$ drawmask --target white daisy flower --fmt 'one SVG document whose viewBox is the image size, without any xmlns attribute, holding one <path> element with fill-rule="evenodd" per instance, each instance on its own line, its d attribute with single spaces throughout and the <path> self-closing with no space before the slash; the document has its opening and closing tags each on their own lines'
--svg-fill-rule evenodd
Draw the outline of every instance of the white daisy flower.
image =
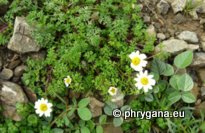
<svg viewBox="0 0 205 133">
<path fill-rule="evenodd" d="M 108 91 L 108 92 L 111 96 L 115 96 L 117 93 L 118 89 L 114 87 L 110 87 Z"/>
<path fill-rule="evenodd" d="M 37 109 L 34 111 L 38 114 L 39 114 L 40 117 L 44 115 L 46 116 L 44 117 L 50 117 L 50 113 L 52 112 L 52 108 L 51 110 L 52 105 L 53 104 L 49 103 L 47 99 L 42 98 L 40 99 L 39 100 L 35 102 L 35 107 L 33 108 Z"/>
<path fill-rule="evenodd" d="M 72 80 L 70 76 L 66 76 L 68 77 L 64 78 L 64 82 L 67 88 L 69 86 Z"/>
<path fill-rule="evenodd" d="M 142 71 L 143 70 L 143 66 L 144 68 L 147 64 L 147 61 L 144 60 L 147 58 L 145 54 L 140 54 L 140 52 L 138 51 L 134 52 L 132 52 L 129 56 L 129 57 L 131 60 L 131 67 L 136 71 Z"/>
<path fill-rule="evenodd" d="M 135 79 L 137 83 L 135 85 L 140 91 L 143 87 L 144 92 L 148 92 L 148 89 L 152 89 L 152 85 L 153 87 L 156 83 L 156 81 L 152 78 L 155 76 L 151 75 L 148 75 L 148 73 L 146 70 L 143 74 L 142 70 L 138 75 L 137 73 L 137 78 L 135 78 Z"/>
</svg>

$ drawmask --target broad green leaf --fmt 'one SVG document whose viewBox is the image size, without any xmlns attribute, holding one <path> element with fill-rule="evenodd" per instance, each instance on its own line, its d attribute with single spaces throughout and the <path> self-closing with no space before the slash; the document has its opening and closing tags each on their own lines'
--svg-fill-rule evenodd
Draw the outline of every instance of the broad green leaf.
<svg viewBox="0 0 205 133">
<path fill-rule="evenodd" d="M 152 62 L 151 71 L 160 75 L 164 72 L 166 68 L 166 64 L 162 61 L 158 59 L 155 58 Z"/>
<path fill-rule="evenodd" d="M 181 95 L 179 91 L 175 91 L 171 93 L 170 93 L 168 97 L 169 104 L 171 105 L 175 103 L 181 99 Z"/>
<path fill-rule="evenodd" d="M 105 114 L 110 115 L 108 116 L 112 116 L 112 111 L 117 108 L 117 105 L 113 104 L 115 103 L 110 102 L 106 102 L 106 106 L 105 104 L 104 109 Z"/>
<path fill-rule="evenodd" d="M 182 100 L 187 103 L 192 103 L 196 101 L 196 97 L 190 92 L 184 92 L 182 95 Z"/>
<path fill-rule="evenodd" d="M 170 78 L 169 83 L 174 89 L 175 89 L 179 90 L 178 85 L 177 83 L 180 77 L 179 75 L 174 75 Z"/>
<path fill-rule="evenodd" d="M 183 69 L 181 68 L 185 68 L 191 64 L 193 59 L 193 52 L 189 50 L 189 51 L 184 52 L 176 56 L 174 60 L 174 65 L 177 66 L 177 67 Z"/>
<path fill-rule="evenodd" d="M 65 125 L 68 126 L 69 126 L 70 122 L 70 121 L 66 115 L 65 117 L 63 117 Z"/>
<path fill-rule="evenodd" d="M 77 110 L 79 117 L 83 120 L 87 121 L 91 119 L 92 117 L 92 115 L 89 109 L 87 108 L 78 108 Z"/>
<path fill-rule="evenodd" d="M 152 67 L 151 68 L 152 72 L 157 74 L 166 76 L 170 76 L 174 74 L 174 70 L 172 66 L 171 65 L 164 62 L 158 59 L 154 59 L 152 62 Z"/>
<path fill-rule="evenodd" d="M 166 63 L 166 68 L 162 74 L 162 75 L 166 76 L 170 76 L 174 74 L 174 69 L 171 65 L 167 64 Z"/>
<path fill-rule="evenodd" d="M 87 127 L 83 127 L 79 130 L 81 130 L 81 133 L 90 133 L 90 131 Z"/>
<path fill-rule="evenodd" d="M 80 133 L 80 130 L 76 130 L 75 133 Z"/>
<path fill-rule="evenodd" d="M 201 126 L 200 124 L 200 130 L 203 132 L 205 132 L 205 122 L 202 122 Z"/>
<path fill-rule="evenodd" d="M 194 83 L 192 79 L 189 75 L 185 73 L 185 74 L 179 76 L 179 78 L 177 82 L 178 88 L 179 89 L 183 91 L 189 91 L 193 88 L 194 84 Z"/>
<path fill-rule="evenodd" d="M 84 120 L 80 120 L 78 123 L 78 124 L 80 127 L 84 127 L 85 125 L 85 121 Z"/>
<path fill-rule="evenodd" d="M 168 81 L 164 80 L 160 80 L 157 85 L 159 88 L 159 90 L 160 92 L 166 89 L 168 85 Z"/>
<path fill-rule="evenodd" d="M 127 111 L 125 110 L 130 110 L 132 108 L 128 105 L 124 105 L 126 106 L 122 106 L 120 110 L 123 112 Z"/>
<path fill-rule="evenodd" d="M 75 108 L 72 108 L 67 114 L 68 117 L 71 117 L 74 113 L 76 110 Z"/>
<path fill-rule="evenodd" d="M 117 127 L 121 126 L 123 122 L 123 118 L 121 117 L 117 118 L 114 118 L 113 121 L 114 126 Z"/>
<path fill-rule="evenodd" d="M 89 98 L 85 98 L 81 100 L 80 101 L 78 104 L 79 108 L 81 108 L 85 107 L 90 103 L 90 99 Z"/>
<path fill-rule="evenodd" d="M 152 102 L 154 99 L 152 94 L 150 93 L 149 93 L 145 95 L 145 101 L 150 102 Z"/>
<path fill-rule="evenodd" d="M 28 123 L 34 125 L 36 125 L 38 123 L 38 119 L 36 115 L 34 114 L 32 114 L 28 116 L 27 119 Z"/>
<path fill-rule="evenodd" d="M 160 90 L 158 85 L 156 85 L 155 87 L 154 85 L 153 91 L 154 93 L 158 93 L 159 91 Z"/>
<path fill-rule="evenodd" d="M 51 132 L 56 133 L 64 133 L 64 130 L 60 128 L 55 128 L 51 130 L 53 131 Z"/>
<path fill-rule="evenodd" d="M 88 120 L 90 121 L 87 121 L 86 127 L 87 127 L 91 130 L 93 130 L 95 128 L 95 124 L 92 120 Z"/>
<path fill-rule="evenodd" d="M 99 122 L 101 125 L 105 124 L 107 120 L 107 116 L 105 115 L 101 115 L 99 118 Z"/>
<path fill-rule="evenodd" d="M 96 127 L 96 133 L 103 133 L 103 127 L 99 125 Z"/>
</svg>

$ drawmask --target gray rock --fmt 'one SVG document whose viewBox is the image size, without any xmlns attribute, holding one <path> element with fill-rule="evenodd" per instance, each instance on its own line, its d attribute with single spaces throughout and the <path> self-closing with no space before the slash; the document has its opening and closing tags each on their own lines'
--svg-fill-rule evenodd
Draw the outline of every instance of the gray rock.
<svg viewBox="0 0 205 133">
<path fill-rule="evenodd" d="M 16 109 L 15 107 L 16 103 L 27 103 L 28 101 L 28 100 L 21 87 L 18 85 L 14 83 L 10 82 L 1 82 L 1 86 L 2 86 L 0 90 L 0 100 L 2 103 L 2 105 L 4 109 L 4 113 L 3 113 L 5 116 L 17 121 L 21 120 L 21 117 L 17 114 Z"/>
<path fill-rule="evenodd" d="M 169 3 L 164 0 L 161 0 L 157 5 L 157 9 L 159 13 L 164 15 L 168 13 L 166 12 L 168 12 L 170 7 Z"/>
<path fill-rule="evenodd" d="M 14 71 L 14 75 L 18 77 L 22 76 L 24 71 L 25 71 L 27 67 L 25 65 L 21 65 L 21 66 L 16 67 Z"/>
<path fill-rule="evenodd" d="M 13 77 L 11 81 L 12 82 L 16 83 L 20 82 L 20 77 Z"/>
<path fill-rule="evenodd" d="M 188 42 L 194 43 L 198 43 L 199 40 L 196 33 L 194 32 L 188 31 L 185 31 L 181 32 L 178 36 L 179 39 L 184 40 Z"/>
<path fill-rule="evenodd" d="M 32 27 L 29 26 L 24 17 L 16 17 L 15 22 L 13 35 L 7 47 L 8 47 L 8 49 L 15 51 L 19 53 L 38 52 L 37 51 L 41 50 L 40 49 L 40 48 L 31 36 L 31 32 L 33 31 Z"/>
<path fill-rule="evenodd" d="M 97 117 L 101 115 L 102 115 L 102 108 L 104 107 L 104 103 L 101 102 L 96 99 L 97 98 L 91 97 L 90 100 L 90 104 L 89 105 L 92 115 L 92 117 Z"/>
<path fill-rule="evenodd" d="M 158 31 L 161 30 L 161 24 L 157 22 L 153 22 L 155 23 L 153 24 L 157 32 L 158 29 Z"/>
<path fill-rule="evenodd" d="M 124 93 L 123 95 L 120 91 L 117 95 L 112 97 L 111 101 L 117 105 L 118 107 L 122 107 L 124 104 Z"/>
<path fill-rule="evenodd" d="M 103 125 L 103 129 L 104 133 L 123 133 L 123 131 L 121 127 L 114 127 L 114 125 L 112 124 L 108 124 L 104 126 Z"/>
<path fill-rule="evenodd" d="M 194 54 L 194 58 L 192 63 L 191 66 L 196 67 L 204 67 L 205 65 L 205 53 L 203 52 L 197 52 Z"/>
<path fill-rule="evenodd" d="M 200 48 L 199 45 L 200 44 L 188 44 L 188 45 L 187 49 L 190 50 L 194 50 L 192 51 L 197 50 Z"/>
<path fill-rule="evenodd" d="M 205 23 L 205 19 L 204 18 L 200 18 L 200 24 L 204 24 Z"/>
<path fill-rule="evenodd" d="M 146 31 L 148 35 L 153 36 L 151 37 L 156 37 L 156 33 L 155 28 L 153 25 L 150 25 L 147 29 Z"/>
<path fill-rule="evenodd" d="M 199 6 L 196 7 L 196 11 L 199 13 L 205 13 L 205 1 L 204 0 L 200 1 L 202 0 L 194 0 L 198 3 L 195 3 Z"/>
<path fill-rule="evenodd" d="M 204 52 L 205 50 L 205 42 L 201 42 L 201 45 Z"/>
<path fill-rule="evenodd" d="M 22 61 L 18 59 L 16 60 L 15 60 L 9 63 L 8 67 L 9 69 L 13 69 L 17 67 L 21 62 Z"/>
<path fill-rule="evenodd" d="M 162 33 L 157 33 L 157 38 L 161 40 L 167 39 L 166 38 L 166 36 Z"/>
<path fill-rule="evenodd" d="M 198 69 L 197 72 L 200 79 L 200 81 L 204 83 L 205 81 L 205 68 L 200 68 L 202 69 Z"/>
<path fill-rule="evenodd" d="M 8 80 L 13 77 L 13 71 L 9 69 L 5 68 L 0 72 L 0 78 L 4 80 Z"/>
<path fill-rule="evenodd" d="M 3 115 L 8 118 L 10 118 L 16 121 L 21 121 L 21 119 L 20 115 L 16 113 L 16 108 L 12 106 L 8 105 L 4 104 L 6 105 L 3 105 L 4 110 Z"/>
<path fill-rule="evenodd" d="M 146 15 L 143 17 L 143 19 L 145 23 L 149 23 L 151 20 L 150 16 Z"/>
<path fill-rule="evenodd" d="M 180 24 L 186 22 L 186 17 L 180 13 L 176 14 L 178 15 L 175 15 L 172 21 L 173 24 Z"/>
<path fill-rule="evenodd" d="M 37 102 L 37 96 L 35 92 L 34 94 L 34 91 L 29 88 L 25 87 L 24 86 L 24 90 L 29 100 L 30 101 L 34 103 L 36 100 Z"/>
<path fill-rule="evenodd" d="M 203 42 L 205 42 L 205 33 L 201 33 L 203 34 L 200 34 L 200 37 Z"/>
<path fill-rule="evenodd" d="M 205 42 L 201 42 L 202 50 L 205 51 Z"/>
<path fill-rule="evenodd" d="M 196 10 L 193 10 L 189 12 L 189 15 L 192 16 L 193 20 L 198 20 L 199 18 L 197 13 Z"/>
<path fill-rule="evenodd" d="M 160 44 L 155 47 L 155 52 L 160 52 L 161 50 L 165 52 L 169 52 L 170 53 L 175 54 L 184 50 L 188 48 L 188 45 L 185 41 L 176 39 L 168 39 L 170 40 L 166 40 L 164 41 Z"/>
<path fill-rule="evenodd" d="M 34 59 L 35 60 L 41 60 L 45 59 L 46 55 L 47 55 L 46 52 L 47 51 L 42 51 L 34 53 L 29 53 L 27 56 L 27 58 L 23 61 L 26 61 L 28 57 Z"/>
<path fill-rule="evenodd" d="M 186 0 L 174 0 L 171 5 L 174 12 L 175 13 L 182 11 L 183 11 L 184 7 L 185 9 L 186 4 Z"/>
<path fill-rule="evenodd" d="M 173 29 L 170 29 L 169 27 L 168 31 L 170 35 L 171 36 L 175 36 L 175 32 L 177 32 Z"/>
</svg>

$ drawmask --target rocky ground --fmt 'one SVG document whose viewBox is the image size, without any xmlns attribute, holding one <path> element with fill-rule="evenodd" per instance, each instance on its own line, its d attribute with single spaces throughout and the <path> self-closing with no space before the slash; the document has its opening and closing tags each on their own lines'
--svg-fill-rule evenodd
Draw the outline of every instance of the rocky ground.
<svg viewBox="0 0 205 133">
<path fill-rule="evenodd" d="M 193 3 L 199 2 L 197 0 L 193 1 L 190 9 L 186 4 L 186 0 L 138 0 L 141 5 L 142 14 L 141 15 L 144 21 L 148 28 L 147 32 L 157 37 L 155 53 L 159 51 L 159 45 L 162 44 L 163 46 L 163 51 L 171 53 L 172 55 L 176 55 L 178 53 L 187 49 L 195 50 L 194 56 L 194 60 L 191 67 L 183 71 L 188 71 L 192 76 L 195 82 L 195 86 L 193 92 L 198 98 L 196 105 L 197 110 L 201 109 L 205 109 L 205 50 L 205 1 L 204 1 L 198 5 Z M 21 79 L 24 72 L 26 68 L 25 62 L 29 57 L 35 59 L 44 58 L 46 52 L 37 45 L 31 36 L 32 28 L 26 23 L 25 19 L 21 17 L 16 17 L 13 35 L 8 45 L 0 47 L 0 74 L 1 88 L 0 92 L 1 98 L 0 100 L 6 110 L 5 111 L 4 115 L 12 118 L 15 120 L 20 120 L 20 117 L 16 114 L 15 107 L 16 102 L 27 102 L 28 100 L 35 101 L 37 97 L 27 87 L 22 84 Z M 0 8 L 0 15 L 3 15 L 6 11 L 8 7 Z M 5 24 L 0 23 L 0 33 L 6 28 Z M 116 132 L 122 132 L 117 129 Z"/>
<path fill-rule="evenodd" d="M 162 50 L 170 53 L 174 55 L 186 49 L 194 50 L 194 59 L 191 67 L 183 71 L 188 71 L 192 76 L 195 82 L 195 87 L 193 88 L 193 92 L 198 98 L 196 105 L 196 113 L 198 114 L 200 109 L 204 110 L 205 100 L 204 102 L 205 94 L 205 31 L 205 1 L 194 0 L 190 1 L 192 3 L 185 3 L 189 1 L 183 0 L 140 0 L 141 5 L 142 9 L 142 16 L 145 22 L 148 27 L 148 33 L 153 35 L 157 37 L 155 52 L 159 52 L 162 43 L 163 47 Z"/>
</svg>

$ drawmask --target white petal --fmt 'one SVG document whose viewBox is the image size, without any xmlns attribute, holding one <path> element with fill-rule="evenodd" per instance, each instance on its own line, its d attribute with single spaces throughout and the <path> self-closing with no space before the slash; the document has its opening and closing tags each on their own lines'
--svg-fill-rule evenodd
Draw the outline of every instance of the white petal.
<svg viewBox="0 0 205 133">
<path fill-rule="evenodd" d="M 144 87 L 144 92 L 148 92 L 148 87 Z"/>
<path fill-rule="evenodd" d="M 136 56 L 135 52 L 132 52 L 129 56 L 130 59 L 132 59 Z"/>
<path fill-rule="evenodd" d="M 70 85 L 67 83 L 65 83 L 66 87 L 68 87 Z"/>
<path fill-rule="evenodd" d="M 155 76 L 152 75 L 148 75 L 149 79 L 151 79 Z"/>
<path fill-rule="evenodd" d="M 139 86 L 137 82 L 135 85 L 137 88 L 137 89 L 141 90 L 143 88 Z"/>
<path fill-rule="evenodd" d="M 45 117 L 50 117 L 50 113 L 45 113 Z"/>
<path fill-rule="evenodd" d="M 146 76 L 148 75 L 148 71 L 146 69 L 144 73 Z"/>
<path fill-rule="evenodd" d="M 145 67 L 147 65 L 147 61 L 143 61 L 145 60 L 141 61 L 141 64 L 139 64 L 143 67 Z"/>
<path fill-rule="evenodd" d="M 140 66 L 135 66 L 135 65 L 131 63 L 131 67 L 136 71 L 141 71 L 142 69 L 142 67 Z"/>
<path fill-rule="evenodd" d="M 39 116 L 42 117 L 44 113 L 42 111 L 41 113 L 40 111 Z"/>
<path fill-rule="evenodd" d="M 40 103 L 44 103 L 45 99 L 43 98 L 41 98 Z"/>
<path fill-rule="evenodd" d="M 48 102 L 47 98 L 46 100 L 45 98 L 44 103 L 47 104 Z"/>
<path fill-rule="evenodd" d="M 142 60 L 144 60 L 148 57 L 144 54 L 141 54 L 139 55 Z"/>
<path fill-rule="evenodd" d="M 39 108 L 40 102 L 38 100 L 36 103 L 35 101 L 35 106 L 34 107 L 35 109 Z"/>
<path fill-rule="evenodd" d="M 152 85 L 152 86 L 156 84 L 156 81 L 152 79 L 150 79 L 150 85 Z"/>
<path fill-rule="evenodd" d="M 38 110 L 35 110 L 36 114 L 40 114 L 40 110 L 36 109 Z"/>
<path fill-rule="evenodd" d="M 139 57 L 140 53 L 139 51 L 138 51 L 135 52 Z"/>
<path fill-rule="evenodd" d="M 51 105 L 53 104 L 49 103 L 47 104 L 48 108 L 51 108 L 53 106 Z"/>
<path fill-rule="evenodd" d="M 142 89 L 144 87 L 140 84 L 138 84 L 138 89 Z"/>
</svg>

